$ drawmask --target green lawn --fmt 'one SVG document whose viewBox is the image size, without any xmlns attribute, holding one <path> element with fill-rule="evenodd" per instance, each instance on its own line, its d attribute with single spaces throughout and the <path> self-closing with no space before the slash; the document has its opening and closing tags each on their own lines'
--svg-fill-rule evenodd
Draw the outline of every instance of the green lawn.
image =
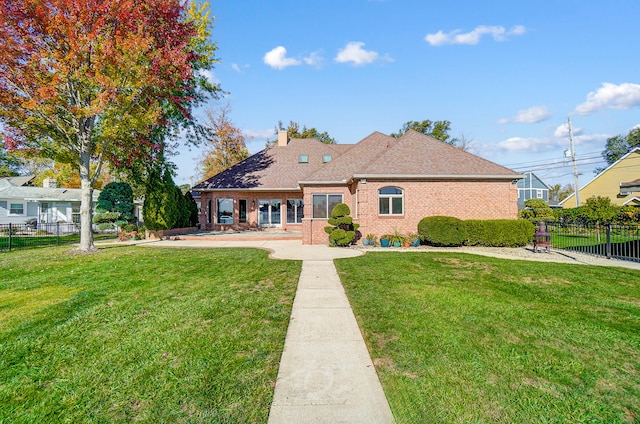
<svg viewBox="0 0 640 424">
<path fill-rule="evenodd" d="M 386 394 L 398 423 L 483 422 L 487 423 L 568 422 L 640 422 L 640 271 L 617 268 L 506 260 L 454 253 L 388 253 L 384 252 L 335 262 L 375 363 Z"/>
<path fill-rule="evenodd" d="M 69 422 L 100 422 L 245 423 L 266 422 L 300 268 L 300 262 L 268 260 L 266 251 L 247 249 L 170 249 L 135 247 L 110 247 L 89 255 L 67 254 L 68 246 L 0 253 L 0 423 Z"/>
</svg>

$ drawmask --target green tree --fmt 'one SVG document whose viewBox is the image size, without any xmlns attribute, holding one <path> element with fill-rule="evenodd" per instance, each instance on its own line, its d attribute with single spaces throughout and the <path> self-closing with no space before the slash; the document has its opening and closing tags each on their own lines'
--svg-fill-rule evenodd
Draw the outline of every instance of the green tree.
<svg viewBox="0 0 640 424">
<path fill-rule="evenodd" d="M 249 156 L 245 141 L 245 136 L 242 131 L 234 125 L 229 116 L 230 110 L 229 104 L 218 110 L 210 110 L 206 111 L 208 118 L 208 128 L 211 135 L 204 141 L 205 149 L 204 156 L 200 164 L 202 179 L 206 179 L 217 174 L 239 162 L 245 159 Z"/>
<path fill-rule="evenodd" d="M 191 213 L 185 197 L 178 186 L 176 186 L 169 171 L 165 170 L 161 178 L 157 171 L 151 173 L 150 176 L 143 207 L 143 215 L 145 227 L 155 231 L 189 226 Z"/>
<path fill-rule="evenodd" d="M 549 206 L 547 202 L 542 199 L 529 199 L 524 202 L 525 208 L 521 210 L 519 214 L 521 218 L 526 219 L 538 221 L 554 221 L 555 219 L 553 211 Z"/>
<path fill-rule="evenodd" d="M 606 161 L 608 165 L 611 165 L 617 161 L 623 156 L 633 149 L 640 146 L 640 127 L 636 127 L 631 129 L 626 136 L 618 135 L 607 139 L 605 148 L 602 152 L 602 156 Z M 595 172 L 597 173 L 602 172 L 605 168 L 598 168 Z"/>
<path fill-rule="evenodd" d="M 449 133 L 451 129 L 451 122 L 447 120 L 437 121 L 432 121 L 427 119 L 422 121 L 407 121 L 397 133 L 392 133 L 391 136 L 395 138 L 399 138 L 411 129 L 423 134 L 452 145 L 456 145 L 457 139 L 451 137 Z"/>
<path fill-rule="evenodd" d="M 199 223 L 198 208 L 196 202 L 192 196 L 191 192 L 188 191 L 184 194 L 186 206 L 189 213 L 188 223 L 186 226 L 190 227 L 194 227 Z"/>
<path fill-rule="evenodd" d="M 112 169 L 136 169 L 138 164 L 152 164 L 157 153 L 166 150 L 165 140 L 171 135 L 175 138 L 180 131 L 194 128 L 191 110 L 220 89 L 207 81 L 205 72 L 213 67 L 215 46 L 208 41 L 210 21 L 206 4 L 189 6 L 181 0 L 111 0 L 78 2 L 74 0 L 0 0 L 0 119 L 5 144 L 10 150 L 23 149 L 58 162 L 71 164 L 79 174 L 82 193 L 80 250 L 94 250 L 91 226 L 93 188 L 104 164 L 108 163 Z M 187 131 L 189 137 L 196 137 L 197 131 Z"/>
<path fill-rule="evenodd" d="M 111 182 L 104 187 L 98 198 L 98 202 L 96 206 L 96 213 L 93 217 L 93 222 L 99 225 L 100 230 L 110 229 L 116 226 L 121 227 L 129 223 L 134 223 L 137 218 L 133 214 L 134 209 L 133 196 L 133 192 L 130 185 L 125 182 Z"/>
<path fill-rule="evenodd" d="M 0 177 L 6 177 L 15 176 L 19 175 L 22 168 L 23 164 L 20 158 L 10 152 L 7 151 L 1 143 L 0 146 Z"/>
<path fill-rule="evenodd" d="M 275 129 L 274 135 L 275 135 L 274 139 L 267 140 L 266 146 L 268 147 L 277 144 L 277 136 L 279 131 L 287 131 L 287 135 L 289 139 L 293 138 L 304 139 L 312 138 L 326 144 L 337 144 L 336 140 L 330 136 L 327 132 L 320 132 L 315 128 L 307 128 L 305 124 L 300 129 L 300 124 L 294 121 L 290 121 L 288 127 L 285 128 L 282 121 L 279 121 Z"/>
</svg>

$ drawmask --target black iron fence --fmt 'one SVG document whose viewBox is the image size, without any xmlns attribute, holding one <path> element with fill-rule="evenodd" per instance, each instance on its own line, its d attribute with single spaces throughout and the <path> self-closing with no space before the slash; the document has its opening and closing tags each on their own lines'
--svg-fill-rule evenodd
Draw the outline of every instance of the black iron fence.
<svg viewBox="0 0 640 424">
<path fill-rule="evenodd" d="M 71 223 L 40 223 L 36 224 L 0 224 L 0 251 L 8 251 L 18 249 L 42 246 L 56 245 L 79 242 L 80 238 L 80 228 L 79 224 Z"/>
<path fill-rule="evenodd" d="M 640 224 L 622 225 L 570 225 L 558 223 L 547 223 L 546 230 L 551 235 L 551 244 L 553 248 L 562 249 L 611 258 L 640 262 Z"/>
</svg>

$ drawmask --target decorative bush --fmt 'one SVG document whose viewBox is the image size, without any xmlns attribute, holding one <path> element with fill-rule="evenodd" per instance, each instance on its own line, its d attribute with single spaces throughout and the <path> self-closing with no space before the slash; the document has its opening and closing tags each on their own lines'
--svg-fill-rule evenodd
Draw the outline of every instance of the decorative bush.
<svg viewBox="0 0 640 424">
<path fill-rule="evenodd" d="M 535 231 L 535 227 L 529 220 L 503 220 L 470 220 L 464 221 L 467 232 L 467 239 L 465 244 L 471 246 L 512 247 L 518 247 L 527 245 L 532 239 Z"/>
<path fill-rule="evenodd" d="M 121 227 L 128 224 L 136 221 L 136 217 L 132 213 L 134 209 L 133 198 L 133 193 L 130 185 L 125 182 L 113 182 L 106 185 L 100 194 L 96 207 L 96 213 L 92 219 L 95 224 L 99 224 L 98 228 L 102 230 L 107 229 L 111 229 L 115 226 Z M 100 227 L 101 224 L 111 224 L 109 225 L 104 225 Z"/>
<path fill-rule="evenodd" d="M 459 246 L 465 243 L 467 236 L 467 230 L 464 221 L 454 217 L 442 216 L 433 216 L 423 218 L 418 225 L 418 232 L 422 241 L 433 246 Z"/>
<path fill-rule="evenodd" d="M 342 203 L 338 204 L 332 209 L 331 216 L 327 221 L 331 226 L 325 227 L 325 232 L 329 233 L 329 246 L 347 246 L 356 241 L 357 229 L 360 224 L 353 224 L 353 220 L 350 216 L 350 210 L 347 204 Z"/>
<path fill-rule="evenodd" d="M 519 217 L 523 219 L 527 219 L 533 222 L 538 222 L 542 221 L 547 222 L 554 222 L 556 218 L 553 211 L 549 206 L 547 202 L 542 199 L 529 199 L 524 202 L 525 208 L 519 211 Z"/>
</svg>

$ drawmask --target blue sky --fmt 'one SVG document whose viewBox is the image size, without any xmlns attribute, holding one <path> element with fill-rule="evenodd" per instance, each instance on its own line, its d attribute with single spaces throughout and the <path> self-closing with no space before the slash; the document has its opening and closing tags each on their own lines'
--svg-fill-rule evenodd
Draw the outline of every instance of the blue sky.
<svg viewBox="0 0 640 424">
<path fill-rule="evenodd" d="M 217 43 L 219 63 L 211 75 L 229 95 L 207 105 L 196 113 L 204 118 L 204 110 L 230 105 L 232 122 L 246 133 L 250 154 L 261 150 L 279 120 L 287 124 L 290 120 L 327 132 L 340 143 L 355 143 L 376 130 L 390 135 L 409 120 L 449 120 L 452 124 L 451 136 L 472 140 L 471 152 L 517 171 L 533 170 L 549 184 L 573 182 L 571 163 L 563 158 L 570 145 L 565 122 L 572 117 L 581 186 L 593 178 L 593 169 L 605 165 L 600 156 L 608 137 L 626 133 L 640 123 L 640 37 L 636 31 L 640 8 L 639 0 L 496 1 L 343 0 L 339 1 L 224 1 L 211 1 L 211 11 L 216 17 L 211 39 Z M 180 147 L 180 155 L 173 158 L 178 167 L 177 184 L 198 182 L 199 148 Z"/>
</svg>

